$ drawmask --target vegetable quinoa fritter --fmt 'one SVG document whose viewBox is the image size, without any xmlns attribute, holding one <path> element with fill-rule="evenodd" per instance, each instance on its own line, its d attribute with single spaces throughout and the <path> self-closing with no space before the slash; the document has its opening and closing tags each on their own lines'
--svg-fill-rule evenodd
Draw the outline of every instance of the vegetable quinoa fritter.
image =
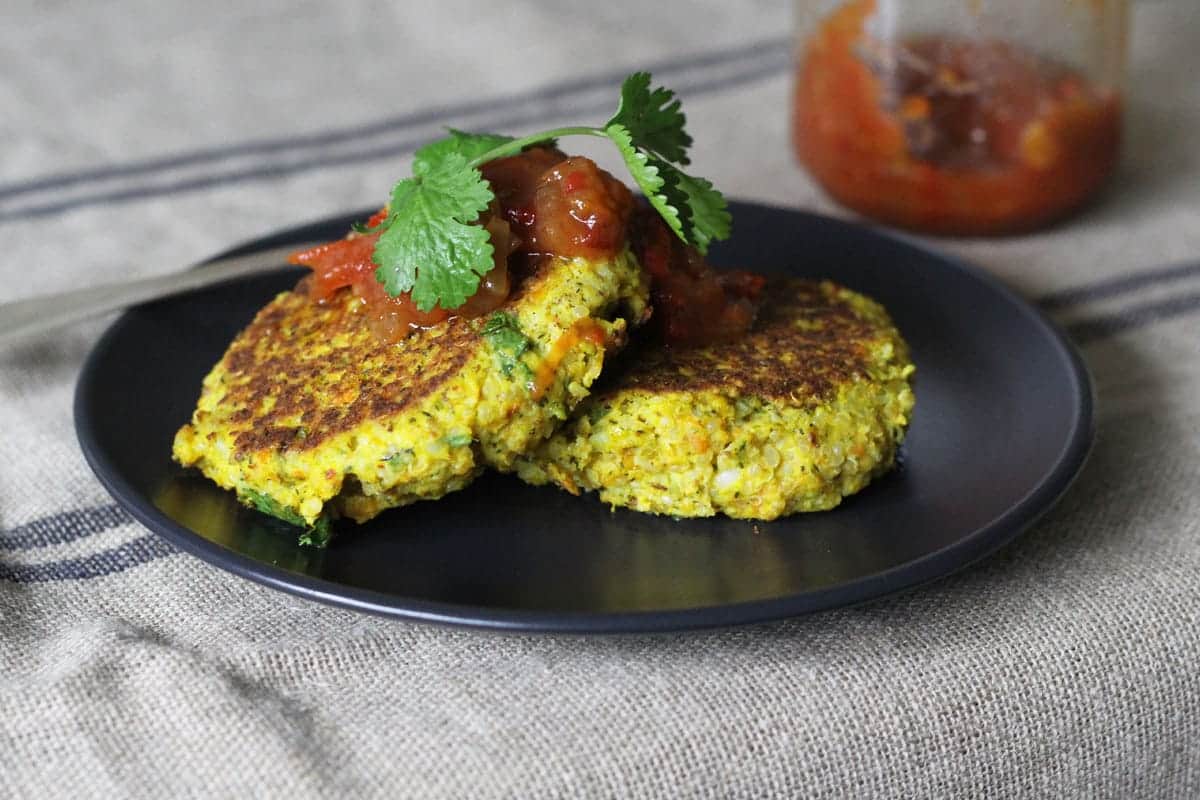
<svg viewBox="0 0 1200 800">
<path fill-rule="evenodd" d="M 298 290 L 278 295 L 241 333 L 206 379 L 194 418 L 177 433 L 173 455 L 264 512 L 312 529 L 306 539 L 322 542 L 330 515 L 365 521 L 387 508 L 438 497 L 467 485 L 487 464 L 503 469 L 553 430 L 585 395 L 600 372 L 607 348 L 623 343 L 627 319 L 615 315 L 624 307 L 635 321 L 645 314 L 647 288 L 637 261 L 626 251 L 611 260 L 544 259 L 533 274 L 521 278 L 501 309 L 482 319 L 452 318 L 393 342 L 379 337 L 368 324 L 357 297 L 346 291 L 319 305 Z"/>
<path fill-rule="evenodd" d="M 604 503 L 684 518 L 716 515 L 767 520 L 791 513 L 830 509 L 892 466 L 915 400 L 908 381 L 914 370 L 906 345 L 879 303 L 832 283 L 784 279 L 770 283 L 752 332 L 733 341 L 688 348 L 650 346 L 631 350 L 579 408 L 572 420 L 527 458 L 518 460 L 518 475 L 532 484 L 553 482 L 573 493 L 596 489 Z"/>
</svg>

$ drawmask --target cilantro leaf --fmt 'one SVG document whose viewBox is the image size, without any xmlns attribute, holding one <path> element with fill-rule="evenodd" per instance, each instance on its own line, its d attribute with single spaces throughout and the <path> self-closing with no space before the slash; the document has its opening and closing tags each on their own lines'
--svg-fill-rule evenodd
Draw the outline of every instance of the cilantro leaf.
<svg viewBox="0 0 1200 800">
<path fill-rule="evenodd" d="M 315 522 L 313 526 L 301 533 L 298 540 L 301 545 L 323 548 L 327 547 L 332 538 L 333 534 L 331 524 L 328 517 L 322 516 Z"/>
<path fill-rule="evenodd" d="M 452 433 L 444 437 L 444 441 L 451 447 L 461 447 L 469 445 L 474 441 L 473 436 L 469 433 L 460 431 Z"/>
<path fill-rule="evenodd" d="M 609 124 L 604 131 L 617 147 L 622 156 L 631 175 L 649 202 L 660 214 L 669 227 L 683 240 L 687 241 L 687 231 L 686 208 L 682 210 L 678 204 L 672 202 L 670 193 L 678 197 L 678 192 L 673 192 L 666 187 L 667 177 L 661 168 L 665 163 L 648 155 L 633 144 L 632 138 L 627 129 L 618 124 Z"/>
<path fill-rule="evenodd" d="M 532 347 L 533 343 L 522 330 L 516 317 L 509 312 L 497 311 L 491 315 L 485 323 L 481 332 L 495 350 L 498 364 L 503 374 L 507 377 L 519 366 L 525 366 L 520 357 Z"/>
<path fill-rule="evenodd" d="M 686 118 L 680 109 L 681 104 L 673 91 L 662 87 L 650 88 L 651 75 L 647 72 L 637 72 L 626 78 L 621 89 L 621 97 L 617 111 L 604 127 L 619 125 L 627 131 L 634 144 L 639 148 L 661 156 L 665 160 L 683 165 L 690 164 L 686 150 L 692 145 L 692 139 L 685 131 Z"/>
<path fill-rule="evenodd" d="M 447 136 L 424 145 L 414 153 L 413 172 L 417 175 L 425 174 L 444 160 L 448 155 L 456 153 L 462 155 L 469 161 L 513 140 L 513 137 L 489 133 L 471 133 L 452 128 L 447 128 Z M 390 226 L 391 219 L 389 215 L 380 223 L 372 227 L 360 222 L 351 222 L 351 228 L 355 233 L 370 234 Z"/>
<path fill-rule="evenodd" d="M 455 153 L 463 156 L 468 162 L 504 144 L 513 141 L 513 137 L 489 133 L 471 133 L 447 127 L 448 136 L 429 143 L 420 148 L 414 153 L 413 166 L 414 174 L 421 174 L 440 163 L 449 155 Z"/>
<path fill-rule="evenodd" d="M 690 175 L 668 164 L 657 164 L 664 181 L 664 193 L 675 204 L 687 209 L 684 238 L 703 254 L 707 253 L 711 241 L 729 238 L 732 227 L 732 220 L 724 197 L 708 180 Z"/>
<path fill-rule="evenodd" d="M 281 504 L 273 498 L 267 495 L 251 489 L 241 489 L 240 498 L 244 504 L 264 514 L 279 519 L 292 525 L 304 527 L 308 524 L 300 514 Z"/>
<path fill-rule="evenodd" d="M 299 544 L 322 548 L 328 545 L 333 535 L 330 517 L 323 514 L 310 526 L 300 514 L 284 506 L 273 498 L 251 489 L 240 489 L 238 498 L 246 505 L 262 513 L 303 529 L 299 536 Z"/>
<path fill-rule="evenodd" d="M 691 176 L 667 162 L 636 147 L 624 126 L 614 124 L 607 127 L 606 132 L 620 152 L 632 176 L 647 199 L 681 240 L 692 245 L 702 253 L 707 253 L 710 241 L 728 238 L 731 231 L 731 218 L 722 195 L 706 179 Z"/>
<path fill-rule="evenodd" d="M 435 162 L 424 161 L 414 165 L 415 176 L 399 181 L 393 190 L 386 227 L 375 246 L 373 260 L 377 265 L 376 276 L 391 296 L 410 291 L 419 310 L 428 311 L 438 304 L 447 309 L 458 308 L 477 290 L 480 277 L 493 267 L 493 250 L 488 232 L 481 226 L 472 224 L 495 196 L 479 170 L 468 167 L 468 159 L 459 152 L 446 152 Z"/>
</svg>

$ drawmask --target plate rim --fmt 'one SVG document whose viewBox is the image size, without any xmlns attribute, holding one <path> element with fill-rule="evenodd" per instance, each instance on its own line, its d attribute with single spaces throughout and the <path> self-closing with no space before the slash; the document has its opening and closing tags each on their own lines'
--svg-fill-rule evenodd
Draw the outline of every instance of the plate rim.
<svg viewBox="0 0 1200 800">
<path fill-rule="evenodd" d="M 832 586 L 770 599 L 677 609 L 601 612 L 527 610 L 449 603 L 405 597 L 292 572 L 231 550 L 194 532 L 163 513 L 107 463 L 86 411 L 87 400 L 98 378 L 100 355 L 123 326 L 130 324 L 135 307 L 124 312 L 108 326 L 89 351 L 77 379 L 73 400 L 74 427 L 84 458 L 101 484 L 126 511 L 146 528 L 206 563 L 264 586 L 321 603 L 400 620 L 497 631 L 589 634 L 670 632 L 762 623 L 873 601 L 908 590 L 966 568 L 1016 538 L 1053 507 L 1080 475 L 1095 439 L 1094 383 L 1081 355 L 1062 330 L 1047 315 L 987 271 L 899 233 L 805 210 L 745 200 L 732 200 L 729 206 L 754 206 L 766 211 L 794 214 L 862 235 L 884 239 L 962 272 L 1004 298 L 1039 328 L 1064 366 L 1073 394 L 1071 428 L 1064 447 L 1039 483 L 997 517 L 941 548 L 899 565 Z M 285 228 L 242 243 L 192 267 L 198 269 L 218 258 L 261 250 L 291 240 L 301 230 L 359 216 L 370 211 L 355 211 Z"/>
</svg>

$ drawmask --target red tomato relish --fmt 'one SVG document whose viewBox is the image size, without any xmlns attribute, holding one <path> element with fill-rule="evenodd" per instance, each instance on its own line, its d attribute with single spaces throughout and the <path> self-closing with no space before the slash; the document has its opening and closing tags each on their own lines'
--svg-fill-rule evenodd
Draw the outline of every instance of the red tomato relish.
<svg viewBox="0 0 1200 800">
<path fill-rule="evenodd" d="M 664 342 L 670 345 L 699 345 L 735 339 L 752 326 L 756 316 L 760 294 L 767 279 L 746 271 L 715 271 L 698 251 L 682 242 L 667 226 L 659 215 L 643 202 L 633 223 L 633 245 L 640 262 L 651 278 L 652 303 L 654 311 L 653 322 Z"/>
<path fill-rule="evenodd" d="M 495 201 L 478 222 L 490 232 L 496 263 L 481 279 L 479 290 L 460 309 L 420 311 L 407 293 L 392 298 L 376 279 L 372 256 L 378 235 L 352 232 L 345 238 L 294 254 L 288 261 L 313 269 L 306 290 L 317 303 L 327 301 L 334 293 L 347 288 L 359 298 L 377 334 L 390 341 L 400 340 L 414 327 L 429 327 L 452 316 L 483 317 L 503 304 L 510 291 L 510 270 L 544 257 L 612 258 L 622 251 L 631 232 L 635 251 L 651 277 L 655 321 L 667 344 L 698 344 L 727 339 L 746 331 L 752 323 L 762 279 L 747 273 L 716 273 L 700 254 L 680 241 L 647 203 L 635 203 L 629 188 L 587 158 L 567 156 L 555 148 L 538 147 L 484 164 L 480 169 L 495 193 Z M 385 209 L 372 216 L 366 225 L 371 228 L 386 219 Z"/>
<path fill-rule="evenodd" d="M 885 222 L 936 233 L 985 234 L 1024 230 L 1043 225 L 1078 206 L 1098 189 L 1115 168 L 1119 149 L 1121 106 L 1117 92 L 1094 85 L 1077 71 L 1008 43 L 995 40 L 929 36 L 891 42 L 873 40 L 865 31 L 876 6 L 874 0 L 851 0 L 831 15 L 808 43 L 797 69 L 792 136 L 798 158 L 833 197 L 848 207 Z"/>
</svg>

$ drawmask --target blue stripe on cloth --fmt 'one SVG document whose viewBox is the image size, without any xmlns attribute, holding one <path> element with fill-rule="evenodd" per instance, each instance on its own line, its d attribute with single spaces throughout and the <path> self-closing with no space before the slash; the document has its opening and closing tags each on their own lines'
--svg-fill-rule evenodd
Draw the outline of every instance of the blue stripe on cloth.
<svg viewBox="0 0 1200 800">
<path fill-rule="evenodd" d="M 411 128 L 462 115 L 495 111 L 504 113 L 496 118 L 474 120 L 472 128 L 501 128 L 530 123 L 537 119 L 612 108 L 612 101 L 553 105 L 564 97 L 617 84 L 625 74 L 612 73 L 556 84 L 529 93 L 428 110 L 353 128 L 298 137 L 240 144 L 143 162 L 46 177 L 0 187 L 0 200 L 39 192 L 131 176 L 148 176 L 151 182 L 95 191 L 72 197 L 37 201 L 0 211 L 0 222 L 48 215 L 81 206 L 134 200 L 262 178 L 270 178 L 337 165 L 409 153 L 432 139 L 428 133 L 370 147 L 364 141 L 380 135 L 401 134 Z M 787 39 L 772 39 L 735 49 L 651 65 L 649 69 L 666 73 L 677 92 L 693 94 L 709 93 L 781 73 L 791 62 Z M 250 164 L 239 168 L 209 169 L 203 174 L 171 181 L 169 177 L 154 180 L 155 173 L 166 173 L 173 169 L 218 161 L 241 155 L 263 155 L 277 162 Z M 731 64 L 735 71 L 723 76 L 688 79 L 686 74 L 674 77 L 669 73 Z M 348 143 L 360 145 L 357 149 L 334 154 L 306 150 Z M 513 108 L 521 105 L 548 106 L 533 113 L 513 114 Z"/>
<path fill-rule="evenodd" d="M 0 580 L 23 584 L 92 579 L 122 572 L 131 568 L 181 551 L 155 534 L 148 534 L 113 549 L 85 556 L 49 563 L 27 565 L 11 564 L 0 562 Z"/>
<path fill-rule="evenodd" d="M 1200 310 L 1200 293 L 1190 293 L 1161 301 L 1146 303 L 1109 314 L 1094 317 L 1077 321 L 1067 326 L 1067 332 L 1073 340 L 1080 344 L 1087 344 L 1129 330 L 1146 326 L 1161 321 L 1190 314 Z"/>
<path fill-rule="evenodd" d="M 34 520 L 7 530 L 0 530 L 0 550 L 25 550 L 66 543 L 132 522 L 132 517 L 122 508 L 114 503 L 96 507 L 62 512 Z"/>
<path fill-rule="evenodd" d="M 1085 302 L 1104 299 L 1158 284 L 1200 276 L 1200 262 L 1196 262 L 1169 266 L 1122 277 L 1113 278 L 1053 293 L 1044 297 L 1039 301 L 1044 309 L 1055 310 Z"/>
<path fill-rule="evenodd" d="M 410 153 L 432 140 L 427 134 L 375 147 L 279 163 L 237 168 L 205 174 L 168 183 L 92 193 L 62 200 L 24 206 L 8 211 L 0 211 L 0 223 L 52 215 L 83 206 L 135 201 L 155 197 L 235 184 L 252 180 L 276 178 L 336 166 L 380 159 Z M 787 65 L 788 57 L 782 56 L 766 65 L 744 70 L 690 87 L 693 93 L 712 92 L 754 81 L 776 74 Z M 501 128 L 527 123 L 536 119 L 526 115 L 513 117 L 488 119 L 484 127 Z M 581 106 L 577 110 L 584 112 L 608 108 L 612 103 L 606 100 L 603 105 Z"/>
<path fill-rule="evenodd" d="M 165 157 L 42 177 L 0 186 L 0 199 L 107 179 L 142 175 L 239 156 L 268 154 L 286 150 L 333 145 L 436 122 L 447 118 L 507 109 L 519 104 L 540 103 L 587 91 L 607 88 L 623 79 L 629 70 L 621 70 L 555 83 L 528 92 L 430 108 L 354 126 L 293 136 L 238 143 Z M 659 61 L 642 67 L 650 72 L 667 73 L 711 67 L 774 54 L 789 54 L 790 39 L 776 37 L 742 46 L 711 51 L 693 56 Z"/>
</svg>

